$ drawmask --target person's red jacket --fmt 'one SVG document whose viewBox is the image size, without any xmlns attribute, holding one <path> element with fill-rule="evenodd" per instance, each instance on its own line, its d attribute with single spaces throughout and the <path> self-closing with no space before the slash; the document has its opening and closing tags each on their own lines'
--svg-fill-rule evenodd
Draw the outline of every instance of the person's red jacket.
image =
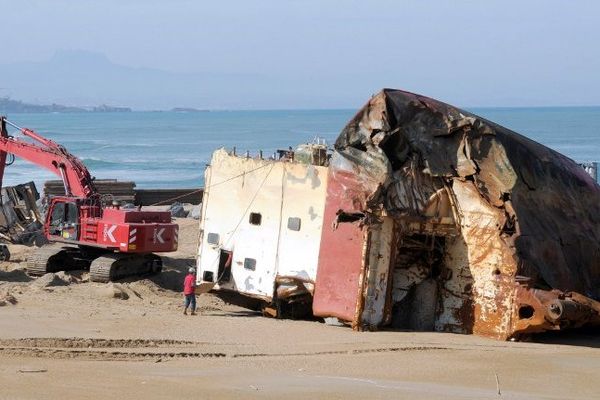
<svg viewBox="0 0 600 400">
<path fill-rule="evenodd" d="M 184 295 L 194 294 L 195 292 L 195 275 L 193 274 L 187 274 L 184 280 L 184 292 L 183 290 Z"/>
</svg>

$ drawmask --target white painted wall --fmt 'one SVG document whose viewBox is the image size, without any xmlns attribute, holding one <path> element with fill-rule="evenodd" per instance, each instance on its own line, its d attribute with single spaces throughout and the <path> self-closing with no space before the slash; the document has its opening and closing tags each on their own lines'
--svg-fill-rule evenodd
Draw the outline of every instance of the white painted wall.
<svg viewBox="0 0 600 400">
<path fill-rule="evenodd" d="M 204 193 L 202 216 L 200 223 L 201 232 L 197 263 L 198 269 L 198 283 L 202 281 L 204 271 L 212 271 L 216 279 L 220 249 L 233 251 L 232 279 L 217 288 L 234 290 L 244 294 L 268 299 L 273 296 L 275 276 L 291 276 L 314 282 L 316 273 L 326 192 L 327 168 L 295 163 L 232 156 L 222 149 L 214 152 L 211 162 L 205 173 L 206 188 Z M 301 231 L 288 230 L 288 217 L 301 217 Z M 261 213 L 261 226 L 249 224 L 249 213 Z M 218 246 L 207 244 L 208 233 L 219 233 L 220 240 Z M 256 259 L 256 267 L 254 271 L 244 268 L 244 258 Z"/>
<path fill-rule="evenodd" d="M 277 269 L 280 276 L 295 276 L 313 282 L 316 277 L 326 195 L 327 177 L 327 168 L 302 164 L 284 163 L 283 193 L 283 206 L 281 212 L 282 219 L 279 244 Z M 288 219 L 291 217 L 301 218 L 301 231 L 288 230 Z"/>
</svg>

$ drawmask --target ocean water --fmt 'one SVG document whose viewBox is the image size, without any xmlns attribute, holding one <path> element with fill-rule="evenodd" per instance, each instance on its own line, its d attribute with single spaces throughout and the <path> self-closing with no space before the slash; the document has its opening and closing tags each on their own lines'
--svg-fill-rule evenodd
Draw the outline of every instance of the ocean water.
<svg viewBox="0 0 600 400">
<path fill-rule="evenodd" d="M 138 188 L 194 188 L 203 186 L 203 173 L 213 151 L 221 147 L 229 149 L 236 147 L 238 154 L 248 151 L 255 156 L 261 149 L 266 157 L 276 150 L 311 141 L 317 136 L 324 139 L 331 145 L 345 124 L 357 110 L 278 110 L 274 111 L 217 111 L 193 113 L 160 112 L 54 114 L 7 114 L 8 119 L 20 126 L 29 128 L 63 145 L 72 153 L 81 158 L 95 177 L 135 181 Z M 560 152 L 577 161 L 600 161 L 600 107 L 578 107 L 571 108 L 471 108 L 472 112 L 522 134 Z M 41 191 L 44 180 L 55 179 L 54 175 L 18 158 L 5 172 L 4 185 L 10 185 L 33 180 Z"/>
</svg>

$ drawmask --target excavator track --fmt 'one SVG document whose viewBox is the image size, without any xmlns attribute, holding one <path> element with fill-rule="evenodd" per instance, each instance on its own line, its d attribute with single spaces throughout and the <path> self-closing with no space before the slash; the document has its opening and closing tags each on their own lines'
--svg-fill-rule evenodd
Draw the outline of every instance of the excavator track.
<svg viewBox="0 0 600 400">
<path fill-rule="evenodd" d="M 27 272 L 31 275 L 38 276 L 46 274 L 48 271 L 48 261 L 52 256 L 56 254 L 57 249 L 42 248 L 37 251 L 32 255 L 28 258 L 27 262 L 26 267 Z"/>
<path fill-rule="evenodd" d="M 103 256 L 96 259 L 91 263 L 90 268 L 90 281 L 97 282 L 108 282 L 112 280 L 111 274 L 112 266 L 115 261 L 116 260 L 112 257 Z"/>
<path fill-rule="evenodd" d="M 37 249 L 32 256 L 31 255 L 27 261 L 26 267 L 28 274 L 35 276 L 40 276 L 47 273 L 88 268 L 90 260 L 83 257 L 79 248 L 66 246 L 63 247 L 49 246 Z"/>
<path fill-rule="evenodd" d="M 90 269 L 90 280 L 96 282 L 108 282 L 128 277 L 158 273 L 162 270 L 162 260 L 158 255 L 152 254 L 99 253 L 88 248 L 69 246 L 45 246 L 37 250 L 27 261 L 27 271 L 29 275 L 38 276 L 53 272 L 83 269 Z"/>
<path fill-rule="evenodd" d="M 145 274 L 159 273 L 162 269 L 162 259 L 158 256 L 154 254 L 107 254 L 99 257 L 92 261 L 90 268 L 90 281 L 104 283 L 132 276 L 147 275 Z"/>
</svg>

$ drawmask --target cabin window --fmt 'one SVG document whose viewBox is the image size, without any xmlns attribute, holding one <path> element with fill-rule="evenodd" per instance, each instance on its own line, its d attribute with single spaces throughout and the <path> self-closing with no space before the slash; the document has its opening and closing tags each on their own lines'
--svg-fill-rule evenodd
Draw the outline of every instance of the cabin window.
<svg viewBox="0 0 600 400">
<path fill-rule="evenodd" d="M 65 223 L 72 225 L 77 225 L 78 221 L 78 209 L 75 203 L 67 203 L 65 219 Z"/>
<path fill-rule="evenodd" d="M 256 267 L 256 260 L 252 258 L 245 258 L 244 261 L 244 268 L 250 270 L 254 271 Z"/>
<path fill-rule="evenodd" d="M 65 207 L 65 203 L 56 203 L 52 211 L 50 226 L 49 230 L 51 235 L 60 235 L 60 224 L 64 221 Z"/>
<path fill-rule="evenodd" d="M 249 219 L 249 223 L 252 225 L 261 225 L 262 215 L 259 213 L 250 213 Z"/>
<path fill-rule="evenodd" d="M 78 208 L 76 204 L 71 202 L 65 203 L 56 202 L 54 206 L 51 216 L 49 230 L 49 234 L 55 236 L 60 236 L 64 239 L 77 240 L 78 236 L 78 225 L 79 227 L 78 218 Z"/>
<path fill-rule="evenodd" d="M 214 282 L 214 275 L 212 271 L 204 271 L 203 274 L 203 281 L 208 282 Z"/>
<path fill-rule="evenodd" d="M 298 231 L 300 231 L 301 225 L 301 219 L 296 217 L 289 217 L 288 220 L 287 226 L 289 230 Z"/>
<path fill-rule="evenodd" d="M 208 245 L 209 244 L 213 245 L 217 245 L 219 244 L 219 240 L 220 238 L 218 233 L 208 233 L 207 238 Z"/>
</svg>

